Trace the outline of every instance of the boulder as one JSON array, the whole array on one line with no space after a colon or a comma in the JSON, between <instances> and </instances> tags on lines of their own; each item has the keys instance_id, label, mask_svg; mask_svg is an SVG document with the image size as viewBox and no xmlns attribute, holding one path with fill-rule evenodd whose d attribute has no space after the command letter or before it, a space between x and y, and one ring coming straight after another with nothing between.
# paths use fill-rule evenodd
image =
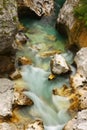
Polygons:
<instances>
[{"instance_id":1,"label":"boulder","mask_svg":"<svg viewBox=\"0 0 87 130\"><path fill-rule=\"evenodd\" d=\"M84 47L82 48L77 52L75 57L74 60L77 66L77 72L86 77L87 77L87 47Z\"/></svg>"},{"instance_id":2,"label":"boulder","mask_svg":"<svg viewBox=\"0 0 87 130\"><path fill-rule=\"evenodd\" d=\"M20 11L20 8L22 12L24 8L25 10L29 12L26 13L30 13L31 12L27 9L33 10L32 11L36 13L34 14L37 14L39 16L46 15L50 15L50 14L53 9L54 5L54 1L52 0L17 0L18 4L19 10ZM21 12L19 12L20 13L21 15Z\"/></svg>"},{"instance_id":3,"label":"boulder","mask_svg":"<svg viewBox=\"0 0 87 130\"><path fill-rule=\"evenodd\" d=\"M18 22L17 12L17 8L16 1L14 0L7 0L9 1L4 0L0 0L0 53L5 53L11 51L12 51L12 44L14 40L15 36L17 32Z\"/></svg>"},{"instance_id":4,"label":"boulder","mask_svg":"<svg viewBox=\"0 0 87 130\"><path fill-rule=\"evenodd\" d=\"M4 78L1 78L0 81L0 117L12 116L12 106L14 102L14 95L13 91L14 87L14 83L8 79Z\"/></svg>"},{"instance_id":5,"label":"boulder","mask_svg":"<svg viewBox=\"0 0 87 130\"><path fill-rule=\"evenodd\" d=\"M44 130L43 122L39 120L36 120L36 121L29 124L28 125L26 129L24 130Z\"/></svg>"},{"instance_id":6,"label":"boulder","mask_svg":"<svg viewBox=\"0 0 87 130\"><path fill-rule=\"evenodd\" d=\"M80 111L82 112L78 112L76 116L66 124L63 130L86 130L87 128L87 109L85 110Z\"/></svg>"},{"instance_id":7,"label":"boulder","mask_svg":"<svg viewBox=\"0 0 87 130\"><path fill-rule=\"evenodd\" d=\"M51 70L53 74L57 74L58 75L63 73L63 74L69 71L70 69L69 65L67 63L62 55L58 54L54 55L53 59L52 59L50 64L51 66Z\"/></svg>"},{"instance_id":8,"label":"boulder","mask_svg":"<svg viewBox=\"0 0 87 130\"><path fill-rule=\"evenodd\" d=\"M4 123L0 123L0 130L19 130L15 127L17 126L12 123L2 122Z\"/></svg>"},{"instance_id":9,"label":"boulder","mask_svg":"<svg viewBox=\"0 0 87 130\"><path fill-rule=\"evenodd\" d=\"M12 79L13 80L14 80L18 79L22 77L20 71L16 69L15 72L14 72L8 76Z\"/></svg>"},{"instance_id":10,"label":"boulder","mask_svg":"<svg viewBox=\"0 0 87 130\"><path fill-rule=\"evenodd\" d=\"M57 24L57 29L63 34L67 36L68 36L68 40L70 45L74 44L78 46L79 47L86 47L87 45L87 30L85 26L84 25L83 23L82 25L82 21L78 20L76 16L74 15L74 11L75 7L77 7L79 3L80 0L66 0L63 6L60 10L60 14L59 12L57 22L56 26Z\"/></svg>"},{"instance_id":11,"label":"boulder","mask_svg":"<svg viewBox=\"0 0 87 130\"><path fill-rule=\"evenodd\" d=\"M86 83L87 85L87 80L85 76L84 76L79 73L74 74L76 75L70 76L70 84L73 89L77 89L79 87L83 87Z\"/></svg>"},{"instance_id":12,"label":"boulder","mask_svg":"<svg viewBox=\"0 0 87 130\"><path fill-rule=\"evenodd\" d=\"M14 105L17 105L15 106L20 105L21 106L26 105L30 106L33 105L33 101L29 98L23 93L24 91L24 89L23 88L17 89L19 88L15 88L14 93Z\"/></svg>"},{"instance_id":13,"label":"boulder","mask_svg":"<svg viewBox=\"0 0 87 130\"><path fill-rule=\"evenodd\" d=\"M87 109L87 86L84 86L84 87L77 90L79 97L79 110L86 109Z\"/></svg>"}]
</instances>

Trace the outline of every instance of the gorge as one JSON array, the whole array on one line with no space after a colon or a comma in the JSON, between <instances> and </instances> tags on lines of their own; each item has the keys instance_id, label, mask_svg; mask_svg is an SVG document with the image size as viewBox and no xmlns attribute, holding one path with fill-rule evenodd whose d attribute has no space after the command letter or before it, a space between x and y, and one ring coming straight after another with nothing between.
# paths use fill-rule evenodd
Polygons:
<instances>
[{"instance_id":1,"label":"gorge","mask_svg":"<svg viewBox=\"0 0 87 130\"><path fill-rule=\"evenodd\" d=\"M0 104L0 129L2 130L6 129L7 130L53 130L86 130L87 117L84 117L87 108L86 91L87 91L86 58L87 47L86 40L86 28L80 25L80 21L75 17L73 11L75 7L79 4L79 0L71 0L71 2L68 0L48 0L40 0L42 1L34 0L17 0L16 4L14 0L11 1L1 0L0 5L2 7L0 10L0 15L2 20L0 26L1 24L0 43L1 64L4 60L5 62L5 66L9 65L3 69L0 74L0 97L1 95ZM3 56L7 58L11 56L10 62L14 63L14 67L7 62L2 58ZM4 64L0 69L4 68ZM8 19L5 22L4 18ZM2 24L4 20L5 25ZM82 43L83 37L85 39ZM7 18L5 13L8 14ZM75 50L71 47L74 46ZM18 10L18 15L16 14ZM79 125L77 124L79 120ZM78 33L78 29L80 30Z\"/></svg>"}]
</instances>

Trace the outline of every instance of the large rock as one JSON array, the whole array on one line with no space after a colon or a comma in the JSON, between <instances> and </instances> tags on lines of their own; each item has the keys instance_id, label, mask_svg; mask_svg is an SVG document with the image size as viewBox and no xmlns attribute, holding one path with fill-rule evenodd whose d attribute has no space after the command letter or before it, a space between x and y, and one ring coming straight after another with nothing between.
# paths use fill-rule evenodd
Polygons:
<instances>
[{"instance_id":1,"label":"large rock","mask_svg":"<svg viewBox=\"0 0 87 130\"><path fill-rule=\"evenodd\" d=\"M86 110L82 110L82 111L77 113L77 117L76 115L75 118L74 118L67 123L63 130L86 130L87 128L87 108Z\"/></svg>"},{"instance_id":2,"label":"large rock","mask_svg":"<svg viewBox=\"0 0 87 130\"><path fill-rule=\"evenodd\" d=\"M29 123L26 129L24 130L44 130L43 122L39 120L34 121L36 122Z\"/></svg>"},{"instance_id":3,"label":"large rock","mask_svg":"<svg viewBox=\"0 0 87 130\"><path fill-rule=\"evenodd\" d=\"M82 75L86 77L87 77L87 47L80 49L77 53L74 59L75 62L77 66L77 72Z\"/></svg>"},{"instance_id":4,"label":"large rock","mask_svg":"<svg viewBox=\"0 0 87 130\"><path fill-rule=\"evenodd\" d=\"M14 85L13 82L7 79L3 78L1 78L0 81L0 116L3 117L8 116L12 116L12 105L14 102L14 98L13 89Z\"/></svg>"},{"instance_id":5,"label":"large rock","mask_svg":"<svg viewBox=\"0 0 87 130\"><path fill-rule=\"evenodd\" d=\"M49 15L53 9L54 5L54 1L52 0L17 0L19 8L24 9L25 7L27 11L28 7L29 9L35 12L35 14L37 14L39 16L45 15ZM29 10L28 9L28 11L29 11Z\"/></svg>"},{"instance_id":6,"label":"large rock","mask_svg":"<svg viewBox=\"0 0 87 130\"><path fill-rule=\"evenodd\" d=\"M12 47L12 44L14 40L15 35L17 31L18 21L17 14L17 10L16 1L14 0L6 0L8 1L4 0L0 0L0 53L5 53L9 51L11 51Z\"/></svg>"},{"instance_id":7,"label":"large rock","mask_svg":"<svg viewBox=\"0 0 87 130\"><path fill-rule=\"evenodd\" d=\"M68 36L69 44L75 44L79 47L83 47L87 46L87 30L84 26L84 24L83 24L75 17L74 12L75 7L78 5L80 0L66 0L66 1L61 9L59 14L58 16L57 23L57 27L59 31L65 35L66 35Z\"/></svg>"},{"instance_id":8,"label":"large rock","mask_svg":"<svg viewBox=\"0 0 87 130\"><path fill-rule=\"evenodd\" d=\"M52 60L51 61L51 70L53 74L59 74L57 75L68 72L70 69L67 63L64 58L61 54L56 54Z\"/></svg>"}]
</instances>

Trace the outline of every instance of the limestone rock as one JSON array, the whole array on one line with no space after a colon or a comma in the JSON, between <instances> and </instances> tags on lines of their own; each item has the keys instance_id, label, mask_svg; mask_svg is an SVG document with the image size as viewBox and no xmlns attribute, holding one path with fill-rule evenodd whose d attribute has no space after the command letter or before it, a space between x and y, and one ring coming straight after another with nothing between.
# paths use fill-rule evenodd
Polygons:
<instances>
[{"instance_id":1,"label":"limestone rock","mask_svg":"<svg viewBox=\"0 0 87 130\"><path fill-rule=\"evenodd\" d=\"M11 51L12 47L12 44L14 40L15 35L16 35L18 23L17 12L17 8L16 1L14 0L7 0L9 1L4 0L0 0L0 53L5 53Z\"/></svg>"},{"instance_id":2,"label":"limestone rock","mask_svg":"<svg viewBox=\"0 0 87 130\"><path fill-rule=\"evenodd\" d=\"M16 39L16 43L20 42L20 44L25 44L27 42L28 38L24 33L20 32L18 32L15 37Z\"/></svg>"},{"instance_id":3,"label":"limestone rock","mask_svg":"<svg viewBox=\"0 0 87 130\"><path fill-rule=\"evenodd\" d=\"M50 14L53 9L54 5L54 1L52 0L17 0L19 8L20 7L21 8L25 7L27 9L28 8L35 12L38 16L46 15L50 15Z\"/></svg>"},{"instance_id":4,"label":"limestone rock","mask_svg":"<svg viewBox=\"0 0 87 130\"><path fill-rule=\"evenodd\" d=\"M83 47L85 48L81 48L77 53L74 59L75 62L77 66L77 72L86 77L87 77L87 47Z\"/></svg>"},{"instance_id":5,"label":"limestone rock","mask_svg":"<svg viewBox=\"0 0 87 130\"><path fill-rule=\"evenodd\" d=\"M85 109L87 109L87 86L83 86L85 87L78 89L79 101L79 108L80 110Z\"/></svg>"},{"instance_id":6,"label":"limestone rock","mask_svg":"<svg viewBox=\"0 0 87 130\"><path fill-rule=\"evenodd\" d=\"M51 70L53 74L59 74L57 75L68 72L70 69L63 56L59 54L56 54L52 60L51 61Z\"/></svg>"},{"instance_id":7,"label":"limestone rock","mask_svg":"<svg viewBox=\"0 0 87 130\"><path fill-rule=\"evenodd\" d=\"M12 105L14 101L14 97L13 90L14 85L13 82L7 79L3 78L1 78L0 81L0 115L1 117L10 116L12 115Z\"/></svg>"},{"instance_id":8,"label":"limestone rock","mask_svg":"<svg viewBox=\"0 0 87 130\"><path fill-rule=\"evenodd\" d=\"M63 130L86 130L87 128L87 108L86 110L82 110L82 111L77 113L77 116L76 116L66 124Z\"/></svg>"},{"instance_id":9,"label":"limestone rock","mask_svg":"<svg viewBox=\"0 0 87 130\"><path fill-rule=\"evenodd\" d=\"M35 122L28 124L27 128L24 130L44 130L43 124L42 121L38 120L35 121Z\"/></svg>"},{"instance_id":10,"label":"limestone rock","mask_svg":"<svg viewBox=\"0 0 87 130\"><path fill-rule=\"evenodd\" d=\"M31 65L32 64L32 60L25 57L20 57L18 60L18 64L21 65L29 65L27 64Z\"/></svg>"},{"instance_id":11,"label":"limestone rock","mask_svg":"<svg viewBox=\"0 0 87 130\"><path fill-rule=\"evenodd\" d=\"M22 105L20 106L25 105L29 105L30 107L33 103L34 102L23 93L24 89L19 89L15 88L14 95L14 105Z\"/></svg>"},{"instance_id":12,"label":"limestone rock","mask_svg":"<svg viewBox=\"0 0 87 130\"><path fill-rule=\"evenodd\" d=\"M87 81L86 77L78 73L74 74L76 75L70 77L70 80L71 86L74 90L75 89L79 87L83 87L87 82Z\"/></svg>"},{"instance_id":13,"label":"limestone rock","mask_svg":"<svg viewBox=\"0 0 87 130\"><path fill-rule=\"evenodd\" d=\"M60 12L58 16L57 23L57 29L63 34L68 36L69 43L70 45L75 44L79 47L83 47L87 46L87 30L84 26L84 23L83 25L81 20L80 22L77 18L76 16L75 18L74 11L75 7L78 6L80 0L66 0L63 6L60 10Z\"/></svg>"},{"instance_id":14,"label":"limestone rock","mask_svg":"<svg viewBox=\"0 0 87 130\"><path fill-rule=\"evenodd\" d=\"M20 72L16 69L16 71L10 75L8 76L12 79L15 80L22 77Z\"/></svg>"},{"instance_id":15,"label":"limestone rock","mask_svg":"<svg viewBox=\"0 0 87 130\"><path fill-rule=\"evenodd\" d=\"M14 124L12 123L2 122L4 123L0 123L0 130L18 130Z\"/></svg>"}]
</instances>

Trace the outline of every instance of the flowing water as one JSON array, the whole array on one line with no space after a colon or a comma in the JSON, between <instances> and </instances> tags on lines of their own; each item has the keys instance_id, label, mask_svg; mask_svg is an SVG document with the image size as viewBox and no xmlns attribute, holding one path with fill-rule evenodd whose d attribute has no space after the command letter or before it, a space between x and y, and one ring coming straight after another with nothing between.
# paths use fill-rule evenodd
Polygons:
<instances>
[{"instance_id":1,"label":"flowing water","mask_svg":"<svg viewBox=\"0 0 87 130\"><path fill-rule=\"evenodd\" d=\"M55 5L56 10L53 12L52 16L46 17L40 18L42 19L29 18L23 18L20 20L28 29L26 33L27 37L29 37L29 40L25 46L17 53L17 57L24 56L32 60L32 65L26 65L21 67L21 69L22 79L20 81L16 81L16 83L22 84L22 82L21 82L23 79L26 84L26 88L30 91L25 91L24 93L33 100L34 104L33 106L29 107L25 107L20 110L20 112L23 116L27 117L31 120L39 119L43 120L45 130L62 130L63 127L66 122L71 118L67 110L69 107L70 103L68 98L55 95L52 94L52 90L55 88L59 88L63 86L64 84L69 85L69 75L59 76L54 80L50 81L47 79L51 72L50 69L50 61L53 56L54 53L55 55L55 52L63 52L62 56L63 55L68 63L72 64L73 57L72 53L69 51L66 52L66 39L60 35L56 29L55 28L55 23L57 16L59 10L64 1L62 0L56 0Z\"/></svg>"}]
</instances>

